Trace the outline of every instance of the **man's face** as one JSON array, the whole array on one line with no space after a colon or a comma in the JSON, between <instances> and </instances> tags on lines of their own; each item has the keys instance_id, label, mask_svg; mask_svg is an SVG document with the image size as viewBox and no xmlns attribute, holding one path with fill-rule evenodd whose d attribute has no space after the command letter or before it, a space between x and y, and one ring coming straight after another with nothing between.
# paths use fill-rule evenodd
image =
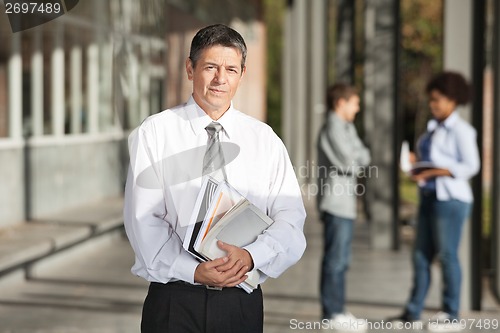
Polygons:
<instances>
[{"instance_id":1,"label":"man's face","mask_svg":"<svg viewBox=\"0 0 500 333\"><path fill-rule=\"evenodd\" d=\"M193 97L197 104L210 116L214 119L219 119L230 106L231 101L238 88L245 70L241 68L242 59L242 55L236 48L220 46L213 46L203 51L195 66L189 58L186 62L186 69L189 80L193 81Z\"/></svg>"},{"instance_id":2,"label":"man's face","mask_svg":"<svg viewBox=\"0 0 500 333\"><path fill-rule=\"evenodd\" d=\"M357 113L360 111L360 99L358 95L352 95L349 99L345 100L346 99L340 99L338 103L337 108L339 109L340 113L339 115L346 121L351 122L353 122Z\"/></svg>"}]
</instances>

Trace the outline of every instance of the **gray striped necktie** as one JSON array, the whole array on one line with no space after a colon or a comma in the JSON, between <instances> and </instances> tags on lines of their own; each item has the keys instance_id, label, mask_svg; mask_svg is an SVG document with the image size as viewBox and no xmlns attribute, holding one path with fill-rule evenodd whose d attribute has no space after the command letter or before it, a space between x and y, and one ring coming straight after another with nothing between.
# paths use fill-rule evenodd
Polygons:
<instances>
[{"instance_id":1,"label":"gray striped necktie","mask_svg":"<svg viewBox=\"0 0 500 333\"><path fill-rule=\"evenodd\" d=\"M225 162L222 148L221 143L219 139L219 134L222 128L221 124L217 122L212 122L204 129L208 132L209 140L203 162L203 175L214 173L214 177L218 180L222 180L218 176L222 173L223 180L226 180L227 178L224 166L225 166Z\"/></svg>"}]
</instances>

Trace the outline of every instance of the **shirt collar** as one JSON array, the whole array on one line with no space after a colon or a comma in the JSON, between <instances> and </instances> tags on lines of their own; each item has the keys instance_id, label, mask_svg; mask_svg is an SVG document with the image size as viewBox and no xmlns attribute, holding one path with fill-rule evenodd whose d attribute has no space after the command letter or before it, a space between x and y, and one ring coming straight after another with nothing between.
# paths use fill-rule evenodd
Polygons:
<instances>
[{"instance_id":1,"label":"shirt collar","mask_svg":"<svg viewBox=\"0 0 500 333\"><path fill-rule=\"evenodd\" d=\"M339 122L343 123L348 124L348 122L340 117L337 113L333 111L329 111L330 113L328 119L329 117L330 121Z\"/></svg>"},{"instance_id":2,"label":"shirt collar","mask_svg":"<svg viewBox=\"0 0 500 333\"><path fill-rule=\"evenodd\" d=\"M194 100L195 99L191 95L186 104L186 110L193 132L197 135L206 132L205 128L213 121ZM230 133L232 133L234 128L232 120L234 116L235 110L233 107L232 101L230 107L217 121L223 126L223 133L230 139Z\"/></svg>"},{"instance_id":3,"label":"shirt collar","mask_svg":"<svg viewBox=\"0 0 500 333\"><path fill-rule=\"evenodd\" d=\"M438 126L441 126L447 129L451 129L458 120L459 118L458 112L454 111L442 122L440 124L436 119L432 119L428 122L427 129L428 131L432 131L436 129L437 129Z\"/></svg>"}]
</instances>

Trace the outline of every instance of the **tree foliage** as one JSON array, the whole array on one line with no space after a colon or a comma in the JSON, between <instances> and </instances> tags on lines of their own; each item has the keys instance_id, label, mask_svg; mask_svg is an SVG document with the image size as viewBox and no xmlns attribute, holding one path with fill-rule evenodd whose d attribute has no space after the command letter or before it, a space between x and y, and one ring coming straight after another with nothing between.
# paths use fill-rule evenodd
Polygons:
<instances>
[{"instance_id":1,"label":"tree foliage","mask_svg":"<svg viewBox=\"0 0 500 333\"><path fill-rule=\"evenodd\" d=\"M402 47L401 62L401 94L406 123L405 138L413 143L415 138L425 129L425 124L428 116L427 99L425 92L425 87L429 79L442 68L443 14L443 0L406 0L401 2L401 43Z\"/></svg>"},{"instance_id":2,"label":"tree foliage","mask_svg":"<svg viewBox=\"0 0 500 333\"><path fill-rule=\"evenodd\" d=\"M425 93L425 86L431 76L442 68L443 12L443 0L400 0L401 8L401 88L400 93L406 120L405 133L405 138L413 143L414 137L420 134L424 129L428 115L427 100ZM267 34L267 122L279 135L281 126L281 101L282 97L281 80L283 45L283 37L284 17L286 0L263 0L264 12ZM364 43L363 28L357 25L355 38L356 50L356 76L362 75ZM329 16L329 24L330 30L335 23L330 21L336 16L335 1L330 2L329 10L334 10ZM362 19L363 15L363 0L356 0L356 12ZM334 31L329 31L328 44L335 42ZM332 49L334 45L329 45L329 55L334 56ZM333 75L329 70L329 82ZM363 22L356 18L357 23Z\"/></svg>"}]
</instances>

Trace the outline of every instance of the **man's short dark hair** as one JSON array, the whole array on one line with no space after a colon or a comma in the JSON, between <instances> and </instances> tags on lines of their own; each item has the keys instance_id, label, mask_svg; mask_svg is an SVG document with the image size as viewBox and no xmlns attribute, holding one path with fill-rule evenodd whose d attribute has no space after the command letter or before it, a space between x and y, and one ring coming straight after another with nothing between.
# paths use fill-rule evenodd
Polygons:
<instances>
[{"instance_id":1,"label":"man's short dark hair","mask_svg":"<svg viewBox=\"0 0 500 333\"><path fill-rule=\"evenodd\" d=\"M437 75L431 79L427 85L426 89L426 93L430 94L432 90L437 90L443 95L452 100L456 102L457 105L464 105L468 103L472 97L472 90L471 86L467 83L466 79L459 73L449 71L445 71Z\"/></svg>"},{"instance_id":2,"label":"man's short dark hair","mask_svg":"<svg viewBox=\"0 0 500 333\"><path fill-rule=\"evenodd\" d=\"M196 33L191 43L190 53L189 57L195 67L197 62L203 51L207 48L218 45L226 47L230 47L238 49L242 56L241 70L243 70L246 61L247 49L244 39L237 31L223 24L215 24L203 28Z\"/></svg>"},{"instance_id":3,"label":"man's short dark hair","mask_svg":"<svg viewBox=\"0 0 500 333\"><path fill-rule=\"evenodd\" d=\"M347 100L353 96L358 94L358 90L354 86L344 83L336 83L328 88L327 93L327 104L328 110L334 110L337 103L341 98Z\"/></svg>"}]
</instances>

